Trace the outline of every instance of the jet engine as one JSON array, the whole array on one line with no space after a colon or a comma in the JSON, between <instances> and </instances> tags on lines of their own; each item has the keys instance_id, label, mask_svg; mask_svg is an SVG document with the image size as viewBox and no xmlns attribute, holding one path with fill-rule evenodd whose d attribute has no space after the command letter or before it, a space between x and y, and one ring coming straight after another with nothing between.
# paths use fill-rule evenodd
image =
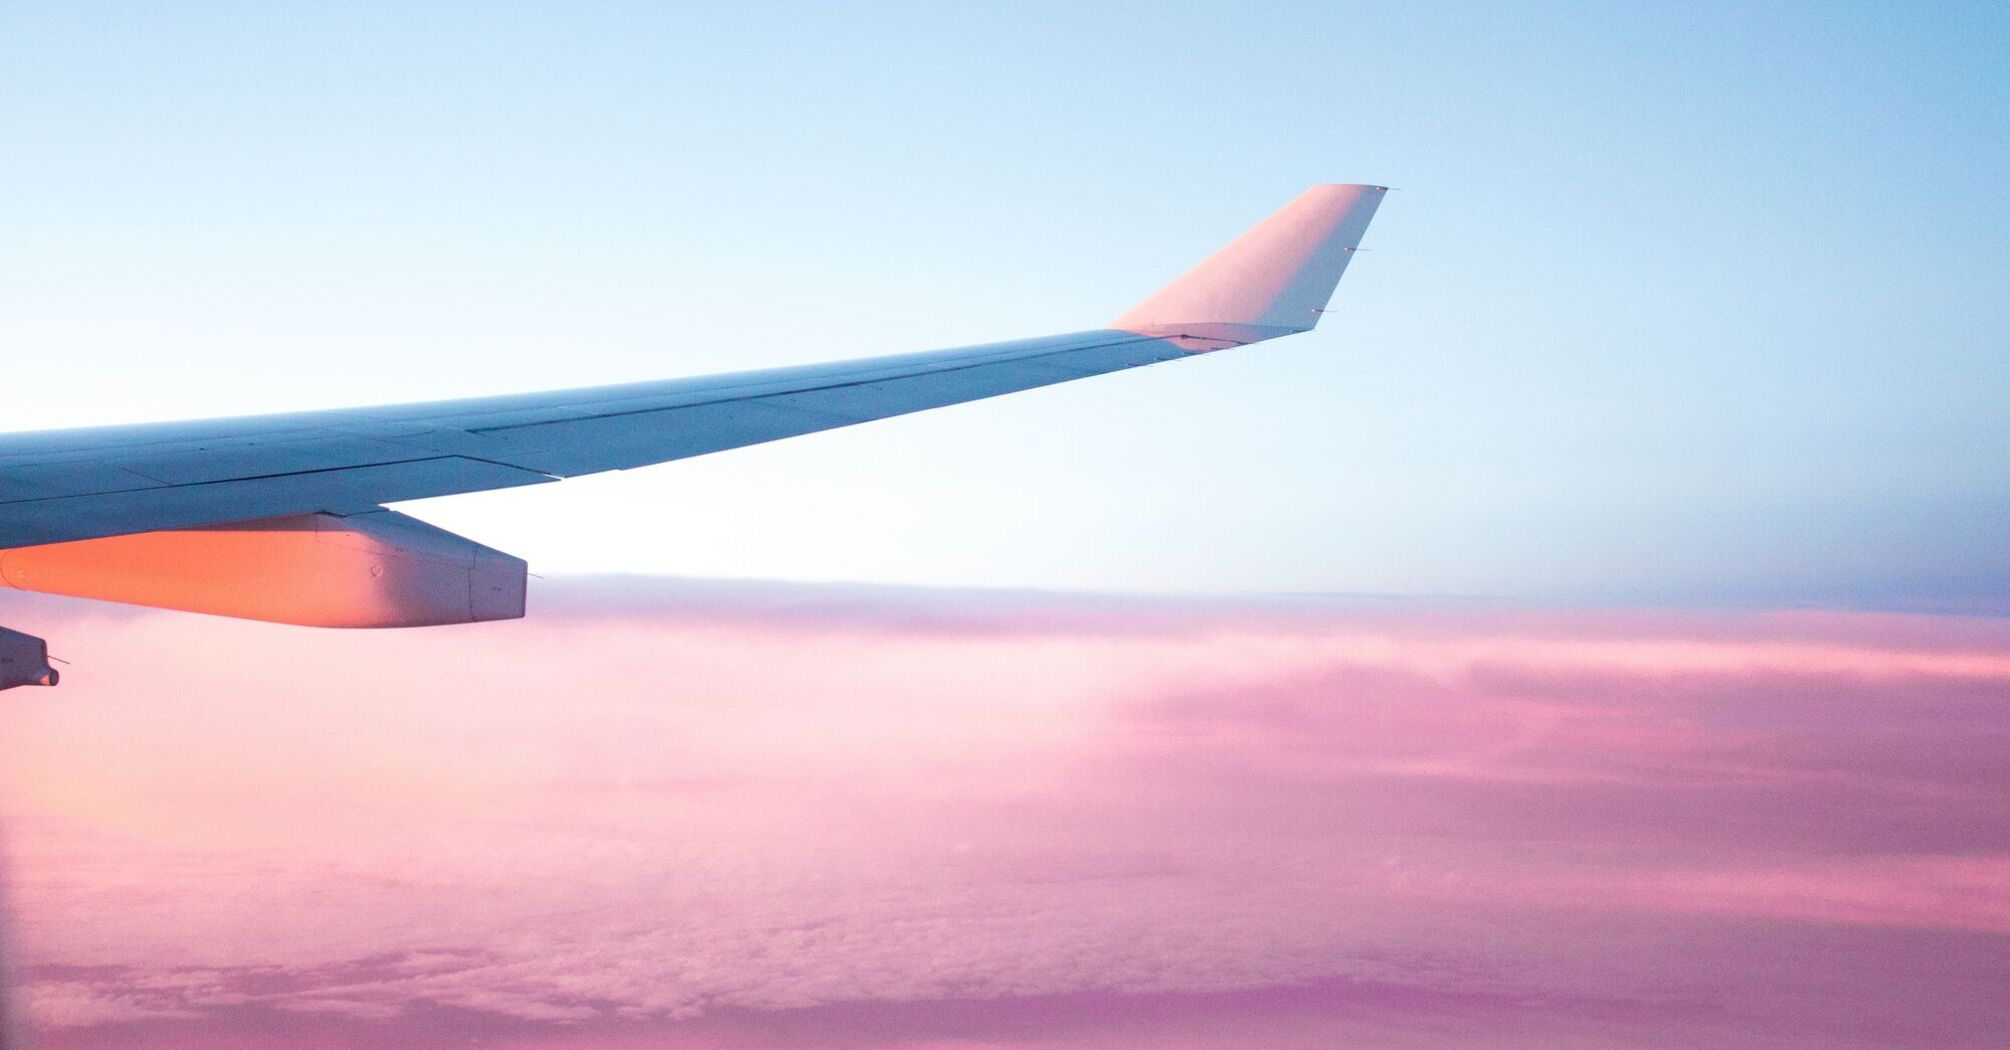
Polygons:
<instances>
[{"instance_id":1,"label":"jet engine","mask_svg":"<svg viewBox=\"0 0 2010 1050\"><path fill-rule=\"evenodd\" d=\"M521 618L525 612L526 562L396 512L382 509L357 515L309 514L0 550L0 585L24 590L308 626L363 628L427 626Z\"/></svg>"},{"instance_id":2,"label":"jet engine","mask_svg":"<svg viewBox=\"0 0 2010 1050\"><path fill-rule=\"evenodd\" d=\"M0 627L0 690L28 685L55 686L61 677L49 663L46 644L42 638Z\"/></svg>"}]
</instances>

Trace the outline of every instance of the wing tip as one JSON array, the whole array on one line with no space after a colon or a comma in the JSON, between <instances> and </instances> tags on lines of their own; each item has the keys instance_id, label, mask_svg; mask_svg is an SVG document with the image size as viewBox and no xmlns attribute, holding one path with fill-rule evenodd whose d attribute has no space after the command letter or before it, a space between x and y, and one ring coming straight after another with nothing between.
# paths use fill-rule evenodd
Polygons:
<instances>
[{"instance_id":1,"label":"wing tip","mask_svg":"<svg viewBox=\"0 0 2010 1050\"><path fill-rule=\"evenodd\" d=\"M1315 185L1110 324L1114 329L1146 333L1201 326L1223 326L1288 334L1315 328L1388 186L1359 183L1324 183Z\"/></svg>"}]
</instances>

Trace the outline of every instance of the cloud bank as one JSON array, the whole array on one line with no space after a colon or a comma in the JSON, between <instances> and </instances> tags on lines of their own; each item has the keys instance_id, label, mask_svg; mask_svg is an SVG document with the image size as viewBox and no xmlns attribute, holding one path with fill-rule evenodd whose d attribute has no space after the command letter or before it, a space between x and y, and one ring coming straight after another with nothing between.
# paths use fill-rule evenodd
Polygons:
<instances>
[{"instance_id":1,"label":"cloud bank","mask_svg":"<svg viewBox=\"0 0 2010 1050\"><path fill-rule=\"evenodd\" d=\"M1560 610L1338 600L1162 600L639 579L552 582L524 623L401 633L332 633L15 598L0 609L75 661L61 691L10 693L0 705L0 763L25 1011L42 1047L438 1046L605 1047L1630 1046L1986 1046L2010 1023L2010 732L2010 621L1897 615Z\"/></svg>"}]
</instances>

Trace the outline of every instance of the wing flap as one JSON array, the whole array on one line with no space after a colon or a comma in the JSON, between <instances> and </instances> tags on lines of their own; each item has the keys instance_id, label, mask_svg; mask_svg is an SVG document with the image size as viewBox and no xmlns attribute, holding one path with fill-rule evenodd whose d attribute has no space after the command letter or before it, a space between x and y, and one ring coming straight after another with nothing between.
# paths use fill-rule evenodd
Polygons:
<instances>
[{"instance_id":1,"label":"wing flap","mask_svg":"<svg viewBox=\"0 0 2010 1050\"><path fill-rule=\"evenodd\" d=\"M669 409L623 413L583 420L534 425L487 432L506 448L500 455L501 460L563 477L642 466L829 429L855 422L762 399Z\"/></svg>"},{"instance_id":2,"label":"wing flap","mask_svg":"<svg viewBox=\"0 0 2010 1050\"><path fill-rule=\"evenodd\" d=\"M217 455L211 448L197 448L158 454L121 457L112 461L119 469L171 486L195 485L232 480L407 461L415 458L410 448L357 436L330 434L312 438L235 444L229 456Z\"/></svg>"},{"instance_id":3,"label":"wing flap","mask_svg":"<svg viewBox=\"0 0 2010 1050\"><path fill-rule=\"evenodd\" d=\"M161 482L125 471L114 465L86 460L67 460L48 463L30 463L12 466L0 466L0 502L46 499L103 492L115 492L160 486Z\"/></svg>"},{"instance_id":4,"label":"wing flap","mask_svg":"<svg viewBox=\"0 0 2010 1050\"><path fill-rule=\"evenodd\" d=\"M379 503L520 486L557 480L548 475L511 466L456 457L437 458L210 483L14 502L0 509L0 549L323 511L341 514L374 511Z\"/></svg>"}]
</instances>

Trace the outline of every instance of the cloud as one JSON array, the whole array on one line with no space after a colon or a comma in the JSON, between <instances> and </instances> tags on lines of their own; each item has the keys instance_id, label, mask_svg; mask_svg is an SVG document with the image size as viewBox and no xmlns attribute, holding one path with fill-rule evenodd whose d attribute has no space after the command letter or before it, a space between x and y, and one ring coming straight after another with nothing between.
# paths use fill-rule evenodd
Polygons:
<instances>
[{"instance_id":1,"label":"cloud","mask_svg":"<svg viewBox=\"0 0 2010 1050\"><path fill-rule=\"evenodd\" d=\"M63 690L8 698L0 762L32 1016L58 1046L225 1045L278 1031L313 1041L449 1045L473 1032L526 1047L672 1045L918 1046L1323 1045L1348 1038L1404 1045L1647 1045L1760 1034L1777 1045L1845 1045L1892 1016L1917 1044L1957 1045L2010 1019L1970 990L2010 978L2009 623L1941 617L1562 610L1324 600L1178 601L675 581L591 580L555 584L537 619L465 630L343 634L157 614L107 617L60 603L53 633L78 661ZM1903 959L1928 960L1936 980L1908 980Z\"/></svg>"},{"instance_id":2,"label":"cloud","mask_svg":"<svg viewBox=\"0 0 2010 1050\"><path fill-rule=\"evenodd\" d=\"M173 996L141 994L104 987L103 982L81 981L37 980L26 984L22 994L30 1024L47 1029L65 1029L128 1023L145 1020L202 1018L202 1012L182 1006Z\"/></svg>"}]
</instances>

